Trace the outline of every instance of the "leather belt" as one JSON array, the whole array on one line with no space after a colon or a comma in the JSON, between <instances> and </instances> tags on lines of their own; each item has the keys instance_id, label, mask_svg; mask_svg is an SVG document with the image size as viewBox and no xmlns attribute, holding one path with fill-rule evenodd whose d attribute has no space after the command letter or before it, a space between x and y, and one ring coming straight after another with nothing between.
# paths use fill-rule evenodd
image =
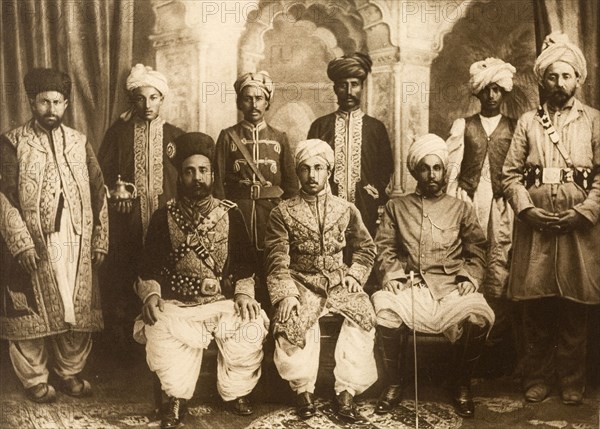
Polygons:
<instances>
[{"instance_id":1,"label":"leather belt","mask_svg":"<svg viewBox=\"0 0 600 429\"><path fill-rule=\"evenodd\" d=\"M567 168L545 167L534 165L525 167L523 174L523 183L526 188L533 186L538 187L543 184L561 184L574 182L586 191L590 191L596 172L590 168Z\"/></svg>"},{"instance_id":2,"label":"leather belt","mask_svg":"<svg viewBox=\"0 0 600 429\"><path fill-rule=\"evenodd\" d=\"M283 190L277 185L265 186L257 182L250 185L242 184L230 187L226 193L228 198L235 199L250 199L254 200L265 199L280 198L283 194Z\"/></svg>"}]
</instances>

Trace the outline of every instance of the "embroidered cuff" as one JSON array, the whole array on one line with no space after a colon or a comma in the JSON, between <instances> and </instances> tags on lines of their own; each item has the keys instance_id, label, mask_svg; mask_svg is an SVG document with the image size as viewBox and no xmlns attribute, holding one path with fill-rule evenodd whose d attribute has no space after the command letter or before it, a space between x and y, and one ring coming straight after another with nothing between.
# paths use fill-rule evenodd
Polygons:
<instances>
[{"instance_id":1,"label":"embroidered cuff","mask_svg":"<svg viewBox=\"0 0 600 429\"><path fill-rule=\"evenodd\" d=\"M364 286L370 274L371 268L357 263L353 263L346 274L354 278L358 281L361 286Z\"/></svg>"},{"instance_id":2,"label":"embroidered cuff","mask_svg":"<svg viewBox=\"0 0 600 429\"><path fill-rule=\"evenodd\" d=\"M134 289L135 293L139 296L144 303L151 295L155 294L161 297L161 288L159 283L155 280L142 280L139 276L134 285Z\"/></svg>"},{"instance_id":3,"label":"embroidered cuff","mask_svg":"<svg viewBox=\"0 0 600 429\"><path fill-rule=\"evenodd\" d=\"M253 298L255 297L255 282L253 277L247 277L249 278L244 278L236 281L235 291L234 293L235 295L239 294L243 294Z\"/></svg>"},{"instance_id":4,"label":"embroidered cuff","mask_svg":"<svg viewBox=\"0 0 600 429\"><path fill-rule=\"evenodd\" d=\"M107 254L108 252L109 241L108 222L108 210L105 198L100 214L100 225L95 225L93 229L91 242L92 250Z\"/></svg>"},{"instance_id":5,"label":"embroidered cuff","mask_svg":"<svg viewBox=\"0 0 600 429\"><path fill-rule=\"evenodd\" d=\"M298 289L296 285L292 279L287 279L267 278L267 285L272 304L275 305L284 298L292 296L299 297Z\"/></svg>"}]
</instances>

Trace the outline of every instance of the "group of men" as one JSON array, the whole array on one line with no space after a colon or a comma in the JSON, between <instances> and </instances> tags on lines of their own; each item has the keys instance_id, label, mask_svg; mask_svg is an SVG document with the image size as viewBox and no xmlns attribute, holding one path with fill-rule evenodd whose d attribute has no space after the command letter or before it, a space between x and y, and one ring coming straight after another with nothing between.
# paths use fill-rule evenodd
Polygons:
<instances>
[{"instance_id":1,"label":"group of men","mask_svg":"<svg viewBox=\"0 0 600 429\"><path fill-rule=\"evenodd\" d=\"M475 414L469 381L496 316L483 295L523 301L523 377L526 400L539 402L547 396L554 376L558 375L563 403L580 404L584 393L587 308L600 302L600 274L597 262L600 203L600 113L576 100L575 91L586 79L586 62L580 50L561 35L551 34L534 68L547 100L538 110L524 114L518 122L499 114L503 98L513 87L514 66L492 57L471 65L471 89L481 103L481 113L455 122L448 142L431 133L420 137L410 146L406 162L418 185L415 192L388 199L394 160L385 125L361 111L361 93L372 64L369 56L357 53L332 60L327 68L340 109L313 122L306 141L298 142L293 153L285 133L268 125L263 118L272 101L274 84L267 72L245 73L234 84L243 121L222 131L216 142L201 132L186 133L163 120L158 113L168 89L166 77L148 67L136 64L126 82L132 105L108 131L96 158L85 136L60 122L69 102L71 81L64 72L37 68L24 77L33 120L0 136L0 218L3 306L0 319L1 337L9 340L11 362L31 401L52 402L57 394L48 380L48 345L62 392L77 397L91 394L91 384L80 376L91 349L90 333L103 327L97 271L106 258L100 278L115 313L115 327L134 320L126 294L132 287L142 302L141 314L134 322L134 339L145 345L148 366L157 376L169 401L162 414L161 428L179 427L196 384L204 350L214 338L219 350L216 388L222 398L239 416L253 413L248 397L260 378L264 341L270 329L275 340L274 365L295 393L298 416L306 420L317 413L313 396L319 363L320 342L319 319L330 312L344 317L334 353L335 400L339 416L353 423L362 419L353 399L376 382L375 343L381 354L386 378L374 412L385 414L401 401L408 330L446 335L455 352L451 397L457 413L466 418ZM111 187L120 179L135 185L138 197L109 201L104 183ZM363 287L376 277L375 293L369 296Z\"/></svg>"}]
</instances>

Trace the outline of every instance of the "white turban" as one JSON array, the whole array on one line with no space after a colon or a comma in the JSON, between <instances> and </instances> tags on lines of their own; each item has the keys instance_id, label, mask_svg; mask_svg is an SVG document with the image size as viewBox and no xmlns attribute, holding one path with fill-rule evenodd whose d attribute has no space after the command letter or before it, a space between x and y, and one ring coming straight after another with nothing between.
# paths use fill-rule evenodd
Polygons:
<instances>
[{"instance_id":1,"label":"white turban","mask_svg":"<svg viewBox=\"0 0 600 429\"><path fill-rule=\"evenodd\" d=\"M300 141L297 145L295 153L295 163L296 167L306 160L312 157L321 157L329 166L333 166L334 162L334 152L329 144L319 139L308 139L310 140Z\"/></svg>"},{"instance_id":2,"label":"white turban","mask_svg":"<svg viewBox=\"0 0 600 429\"><path fill-rule=\"evenodd\" d=\"M153 68L142 64L136 64L131 70L131 72L126 81L126 87L127 91L131 91L138 87L149 86L156 88L163 96L167 94L169 90L168 83L166 77L161 73L152 69Z\"/></svg>"},{"instance_id":3,"label":"white turban","mask_svg":"<svg viewBox=\"0 0 600 429\"><path fill-rule=\"evenodd\" d=\"M513 87L513 76L516 70L512 65L497 58L487 58L484 60L475 62L470 67L470 85L472 93L476 95L487 86L493 83L495 83L509 93Z\"/></svg>"},{"instance_id":4,"label":"white turban","mask_svg":"<svg viewBox=\"0 0 600 429\"><path fill-rule=\"evenodd\" d=\"M274 85L273 81L268 72L264 71L246 73L238 77L238 78L234 84L234 88L238 96L242 93L243 89L248 86L253 86L259 88L265 95L266 99L270 101L273 95L274 91Z\"/></svg>"},{"instance_id":5,"label":"white turban","mask_svg":"<svg viewBox=\"0 0 600 429\"><path fill-rule=\"evenodd\" d=\"M573 67L580 77L580 84L583 84L587 76L587 64L584 56L581 50L574 44L570 42L566 34L559 32L553 32L545 38L540 55L537 58L533 68L540 84L543 81L544 75L547 68L554 63L558 61L567 63Z\"/></svg>"},{"instance_id":6,"label":"white turban","mask_svg":"<svg viewBox=\"0 0 600 429\"><path fill-rule=\"evenodd\" d=\"M445 168L447 168L449 151L446 142L440 137L434 134L427 134L417 138L410 147L408 153L407 160L409 171L413 174L419 162L427 155L437 155L442 161Z\"/></svg>"}]
</instances>

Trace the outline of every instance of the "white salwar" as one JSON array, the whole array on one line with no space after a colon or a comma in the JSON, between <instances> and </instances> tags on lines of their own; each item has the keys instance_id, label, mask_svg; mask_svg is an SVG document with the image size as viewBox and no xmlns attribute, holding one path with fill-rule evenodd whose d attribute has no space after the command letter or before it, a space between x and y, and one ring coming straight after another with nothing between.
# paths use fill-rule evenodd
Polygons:
<instances>
[{"instance_id":1,"label":"white salwar","mask_svg":"<svg viewBox=\"0 0 600 429\"><path fill-rule=\"evenodd\" d=\"M158 313L158 321L153 325L146 325L141 319L136 321L134 327L134 338L139 342L146 345L147 362L150 370L156 373L160 380L163 391L169 396L184 399L192 398L200 371L203 352L214 338L219 350L217 372L217 390L224 401L230 401L250 393L256 385L261 375L261 364L263 356L263 343L267 334L268 320L263 310L255 321L243 320L235 313L235 304L231 299L208 304L184 307L170 301L165 302L164 311Z\"/></svg>"},{"instance_id":2,"label":"white salwar","mask_svg":"<svg viewBox=\"0 0 600 429\"><path fill-rule=\"evenodd\" d=\"M371 295L377 317L377 325L389 328L398 328L404 323L412 330L414 325L415 331L432 334L438 334L442 333L453 343L462 336L461 322L467 320L476 325L492 327L495 319L494 313L481 293L476 292L461 296L457 289L453 291L441 299L437 300L433 297L429 288L420 283L412 287L408 287L396 294L389 291L379 291Z\"/></svg>"},{"instance_id":3,"label":"white salwar","mask_svg":"<svg viewBox=\"0 0 600 429\"><path fill-rule=\"evenodd\" d=\"M375 328L368 332L364 330L351 320L345 318L343 323L337 341L334 354L335 363L334 374L335 381L334 388L336 394L347 391L354 396L363 392L377 380L377 373L374 352L374 344ZM320 351L320 329L318 320L307 332L305 338L306 342L304 348L293 345L282 336L278 337L275 345L274 362L281 377L289 382L290 387L295 393L314 392L318 372ZM321 316L328 314L327 309Z\"/></svg>"},{"instance_id":4,"label":"white salwar","mask_svg":"<svg viewBox=\"0 0 600 429\"><path fill-rule=\"evenodd\" d=\"M47 239L48 257L54 273L64 310L64 321L73 325L76 324L74 305L73 300L78 268L81 240L81 235L77 235L73 227L68 206L66 205L63 209L61 214L59 231L48 234Z\"/></svg>"}]
</instances>

